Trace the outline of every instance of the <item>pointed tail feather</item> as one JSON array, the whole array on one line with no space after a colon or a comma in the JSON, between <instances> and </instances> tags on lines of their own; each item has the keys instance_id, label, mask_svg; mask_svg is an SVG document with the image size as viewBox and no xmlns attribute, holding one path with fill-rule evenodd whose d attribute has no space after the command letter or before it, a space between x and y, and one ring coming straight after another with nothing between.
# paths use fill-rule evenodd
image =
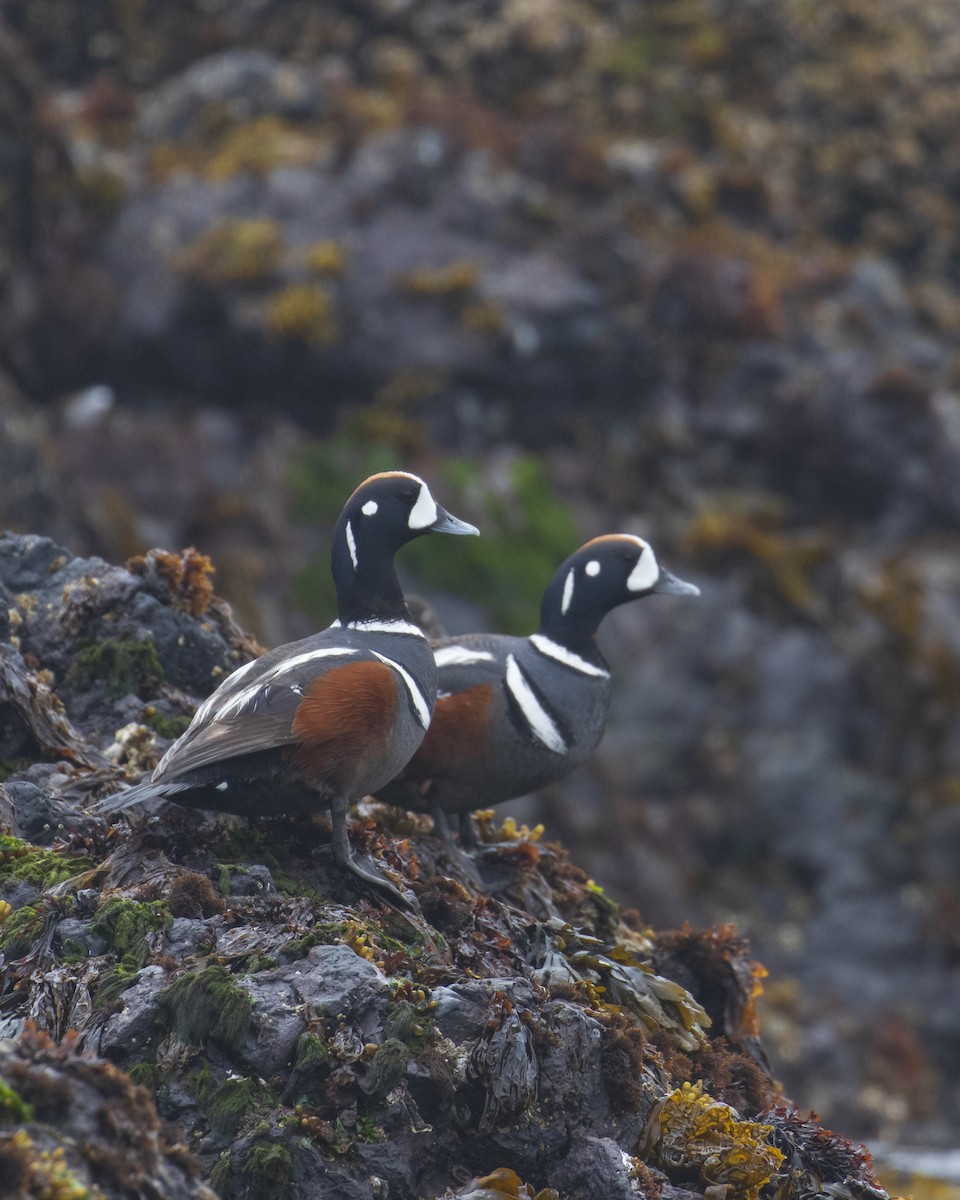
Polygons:
<instances>
[{"instance_id":1,"label":"pointed tail feather","mask_svg":"<svg viewBox=\"0 0 960 1200\"><path fill-rule=\"evenodd\" d=\"M125 810L146 801L170 798L176 793L187 790L192 786L185 782L174 782L170 781L156 782L145 781L99 801L90 807L90 812L96 815L107 815Z\"/></svg>"}]
</instances>

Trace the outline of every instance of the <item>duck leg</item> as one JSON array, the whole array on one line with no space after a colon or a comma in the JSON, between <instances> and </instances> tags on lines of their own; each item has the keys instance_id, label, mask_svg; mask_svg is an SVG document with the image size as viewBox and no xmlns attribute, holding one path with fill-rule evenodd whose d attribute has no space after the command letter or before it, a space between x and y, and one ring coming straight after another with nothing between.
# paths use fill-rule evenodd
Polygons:
<instances>
[{"instance_id":1,"label":"duck leg","mask_svg":"<svg viewBox=\"0 0 960 1200\"><path fill-rule=\"evenodd\" d=\"M342 866L392 903L408 911L416 911L418 907L412 893L403 893L381 874L369 857L356 855L351 847L347 831L347 800L341 796L331 798L329 803L332 826L332 848L334 859Z\"/></svg>"}]
</instances>

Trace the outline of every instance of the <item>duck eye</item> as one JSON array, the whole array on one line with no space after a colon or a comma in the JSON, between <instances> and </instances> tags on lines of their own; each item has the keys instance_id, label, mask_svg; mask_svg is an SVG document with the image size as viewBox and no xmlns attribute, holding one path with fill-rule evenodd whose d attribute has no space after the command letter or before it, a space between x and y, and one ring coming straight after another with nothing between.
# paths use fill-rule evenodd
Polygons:
<instances>
[{"instance_id":1,"label":"duck eye","mask_svg":"<svg viewBox=\"0 0 960 1200\"><path fill-rule=\"evenodd\" d=\"M400 498L411 504L418 494L418 489L411 487L405 487L399 492Z\"/></svg>"}]
</instances>

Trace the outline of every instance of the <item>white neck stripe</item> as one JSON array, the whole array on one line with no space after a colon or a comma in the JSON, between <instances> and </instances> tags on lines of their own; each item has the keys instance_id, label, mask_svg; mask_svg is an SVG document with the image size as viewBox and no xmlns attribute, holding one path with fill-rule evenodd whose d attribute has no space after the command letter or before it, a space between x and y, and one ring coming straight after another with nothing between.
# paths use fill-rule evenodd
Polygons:
<instances>
[{"instance_id":1,"label":"white neck stripe","mask_svg":"<svg viewBox=\"0 0 960 1200\"><path fill-rule=\"evenodd\" d=\"M428 728L432 714L431 709L418 685L406 669L394 660L373 650L374 655L382 662L396 671L404 682L414 706L419 721L424 729Z\"/></svg>"},{"instance_id":2,"label":"white neck stripe","mask_svg":"<svg viewBox=\"0 0 960 1200\"><path fill-rule=\"evenodd\" d=\"M356 544L350 521L348 520L346 524L346 539L352 563L355 571L358 569L358 560Z\"/></svg>"},{"instance_id":3,"label":"white neck stripe","mask_svg":"<svg viewBox=\"0 0 960 1200\"><path fill-rule=\"evenodd\" d=\"M528 639L535 649L543 655L582 674L607 679L611 676L608 671L589 662L564 646L541 634L533 634Z\"/></svg>"},{"instance_id":4,"label":"white neck stripe","mask_svg":"<svg viewBox=\"0 0 960 1200\"><path fill-rule=\"evenodd\" d=\"M566 752L567 745L556 724L537 698L512 653L507 658L505 685L516 702L533 735L545 746L555 753L562 754Z\"/></svg>"}]
</instances>

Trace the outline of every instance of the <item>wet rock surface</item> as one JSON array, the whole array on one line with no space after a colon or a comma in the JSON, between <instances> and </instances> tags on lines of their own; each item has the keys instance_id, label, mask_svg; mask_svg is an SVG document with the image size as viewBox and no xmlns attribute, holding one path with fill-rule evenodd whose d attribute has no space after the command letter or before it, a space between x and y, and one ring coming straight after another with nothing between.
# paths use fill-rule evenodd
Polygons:
<instances>
[{"instance_id":1,"label":"wet rock surface","mask_svg":"<svg viewBox=\"0 0 960 1200\"><path fill-rule=\"evenodd\" d=\"M223 664L251 649L208 587L186 604L182 575L169 564L163 589L141 560L130 570L74 558L42 539L8 535L1 558L6 585L18 589L18 653L36 707L48 706L70 732L70 741L28 727L18 766L0 788L0 1157L24 1196L39 1195L50 1177L120 1195L280 1197L321 1193L368 1199L441 1195L651 1195L675 1182L700 1193L724 1185L787 1198L823 1194L880 1197L866 1152L776 1106L783 1100L756 1038L761 971L733 927L658 934L619 908L540 832L483 820L479 872L497 883L495 895L479 892L448 862L426 819L376 805L361 806L350 834L363 851L400 876L419 899L411 915L388 909L339 872L329 854L329 823L323 818L243 821L160 806L113 825L87 812L90 800L115 790L155 761L170 736L141 722L125 739L104 731L112 713L123 719L161 713L168 674L184 671L182 645L204 645ZM119 711L116 676L94 672L77 677L92 629L108 609L133 646L153 646L157 668L147 694L129 690ZM216 683L204 654L195 653L189 691L176 690L195 704ZM74 624L76 581L82 581L85 619ZM146 691L141 675L124 676L124 687ZM834 1155L826 1167L808 1144Z\"/></svg>"}]
</instances>

